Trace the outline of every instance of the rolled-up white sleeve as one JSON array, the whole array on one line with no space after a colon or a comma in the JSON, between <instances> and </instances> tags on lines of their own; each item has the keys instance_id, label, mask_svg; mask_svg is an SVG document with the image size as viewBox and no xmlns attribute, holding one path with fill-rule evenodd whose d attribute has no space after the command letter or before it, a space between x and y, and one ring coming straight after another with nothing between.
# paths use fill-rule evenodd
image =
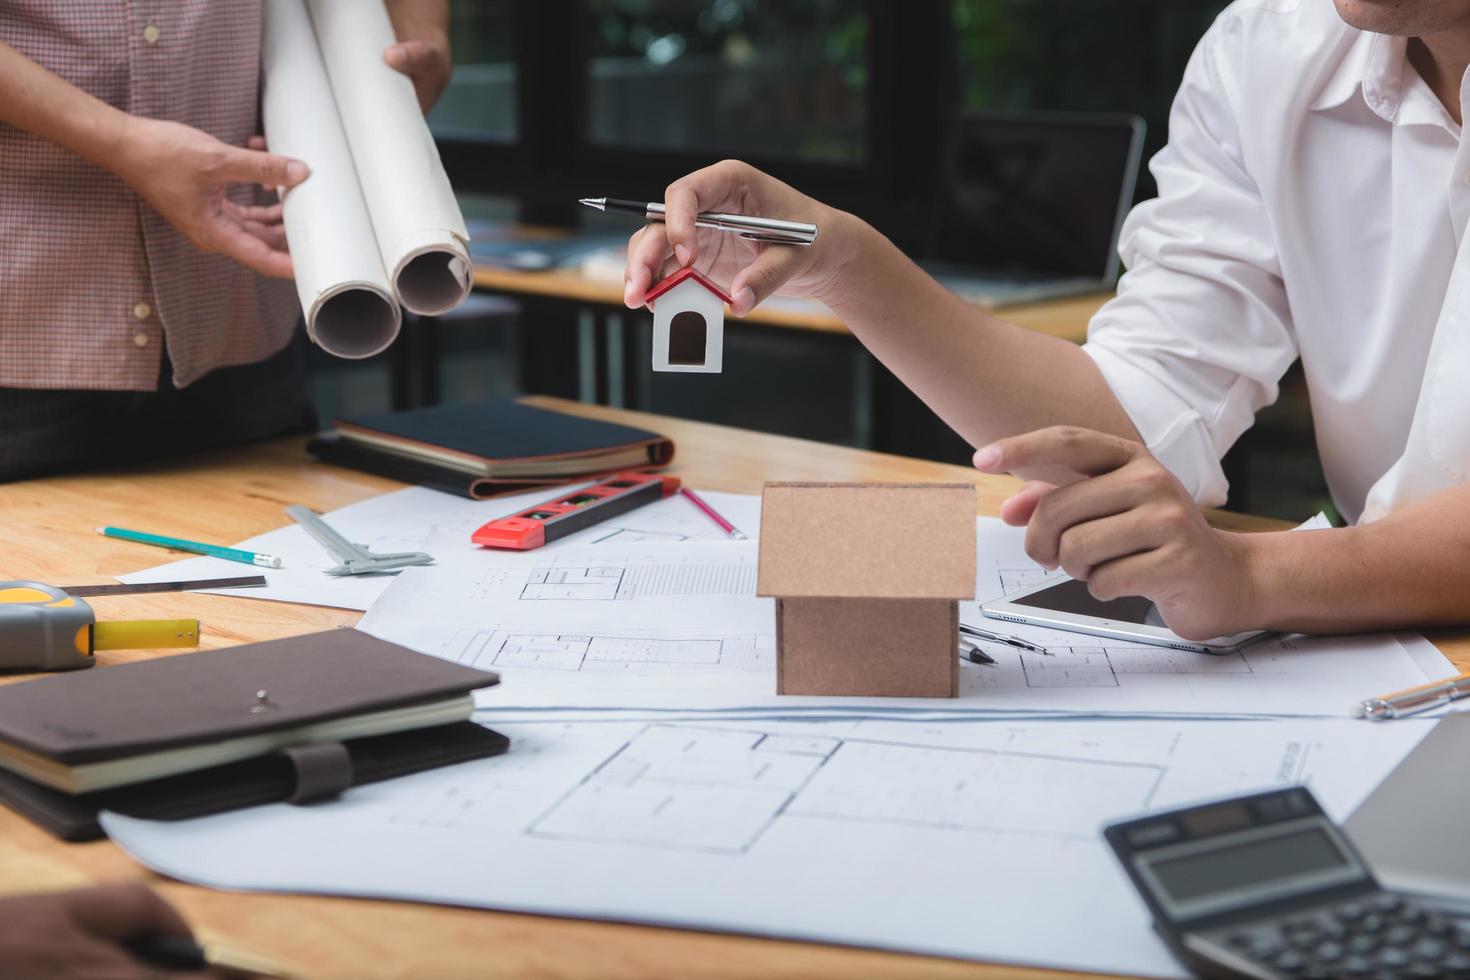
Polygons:
<instances>
[{"instance_id":1,"label":"rolled-up white sleeve","mask_svg":"<svg viewBox=\"0 0 1470 980\"><path fill-rule=\"evenodd\" d=\"M1178 477L1202 505L1224 504L1229 486L1219 461L1252 422L1257 411L1276 400L1279 381L1297 355L1269 215L1244 163L1229 68L1231 45L1241 43L1227 17L1216 23L1194 52L1171 112L1168 144L1150 163L1159 187L1159 197L1135 207L1122 228L1119 250L1128 271L1120 280L1118 294L1093 317L1084 349L1091 356L1153 454Z\"/></svg>"}]
</instances>

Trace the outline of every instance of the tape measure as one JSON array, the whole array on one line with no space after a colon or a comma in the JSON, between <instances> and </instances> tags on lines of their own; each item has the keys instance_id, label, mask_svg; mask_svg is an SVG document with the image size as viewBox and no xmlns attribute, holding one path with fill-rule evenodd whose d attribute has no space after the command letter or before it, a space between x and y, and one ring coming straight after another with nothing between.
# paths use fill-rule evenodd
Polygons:
<instances>
[{"instance_id":1,"label":"tape measure","mask_svg":"<svg viewBox=\"0 0 1470 980\"><path fill-rule=\"evenodd\" d=\"M55 587L32 581L0 582L0 670L65 670L91 667L97 650L197 647L199 640L199 620L164 620L97 622L88 603Z\"/></svg>"},{"instance_id":2,"label":"tape measure","mask_svg":"<svg viewBox=\"0 0 1470 980\"><path fill-rule=\"evenodd\" d=\"M470 539L476 544L499 549L532 550L552 541L671 495L679 490L680 480L676 477L634 472L619 474L601 483L561 496L520 512L488 522L474 532Z\"/></svg>"}]
</instances>

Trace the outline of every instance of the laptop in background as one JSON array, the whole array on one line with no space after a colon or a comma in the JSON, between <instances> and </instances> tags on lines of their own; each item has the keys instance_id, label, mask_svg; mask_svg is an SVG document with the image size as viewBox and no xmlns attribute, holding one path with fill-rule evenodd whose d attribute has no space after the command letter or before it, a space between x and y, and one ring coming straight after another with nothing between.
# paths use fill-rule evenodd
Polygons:
<instances>
[{"instance_id":1,"label":"laptop in background","mask_svg":"<svg viewBox=\"0 0 1470 980\"><path fill-rule=\"evenodd\" d=\"M1470 849L1465 840L1470 818L1470 710L1445 714L1432 730L1344 823L1344 830L1362 853L1375 876L1388 889L1406 892L1452 915L1470 916Z\"/></svg>"},{"instance_id":2,"label":"laptop in background","mask_svg":"<svg viewBox=\"0 0 1470 980\"><path fill-rule=\"evenodd\" d=\"M1144 144L1145 120L1132 114L971 110L956 117L933 217L919 264L956 293L984 306L1001 306L1109 290L1115 285L1121 267L1116 245L1122 223L1133 202Z\"/></svg>"}]
</instances>

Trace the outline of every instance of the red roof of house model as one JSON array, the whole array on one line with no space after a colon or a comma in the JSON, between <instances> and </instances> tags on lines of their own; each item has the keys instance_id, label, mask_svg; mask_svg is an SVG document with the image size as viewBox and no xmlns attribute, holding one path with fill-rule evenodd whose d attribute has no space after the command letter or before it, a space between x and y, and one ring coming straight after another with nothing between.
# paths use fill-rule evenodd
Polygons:
<instances>
[{"instance_id":1,"label":"red roof of house model","mask_svg":"<svg viewBox=\"0 0 1470 980\"><path fill-rule=\"evenodd\" d=\"M652 302L658 297L688 279L693 279L705 288L728 304L733 304L733 300L723 289L691 266L682 269L668 276L646 293L645 302L651 306Z\"/></svg>"}]
</instances>

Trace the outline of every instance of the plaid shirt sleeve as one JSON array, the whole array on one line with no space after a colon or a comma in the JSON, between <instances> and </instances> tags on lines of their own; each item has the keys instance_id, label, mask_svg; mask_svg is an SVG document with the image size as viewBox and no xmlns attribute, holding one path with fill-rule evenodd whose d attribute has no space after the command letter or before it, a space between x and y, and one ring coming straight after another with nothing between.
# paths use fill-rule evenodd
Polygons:
<instances>
[{"instance_id":1,"label":"plaid shirt sleeve","mask_svg":"<svg viewBox=\"0 0 1470 980\"><path fill-rule=\"evenodd\" d=\"M119 178L26 131L0 125L0 387L147 391L157 388L164 345L172 362L174 385L185 386L217 368L257 362L286 346L300 311L289 281L268 280L221 255L198 251ZM238 147L257 131L261 0L7 0L0 4L0 40L99 99L130 114L183 122ZM251 188L236 188L241 203L250 203Z\"/></svg>"}]
</instances>

